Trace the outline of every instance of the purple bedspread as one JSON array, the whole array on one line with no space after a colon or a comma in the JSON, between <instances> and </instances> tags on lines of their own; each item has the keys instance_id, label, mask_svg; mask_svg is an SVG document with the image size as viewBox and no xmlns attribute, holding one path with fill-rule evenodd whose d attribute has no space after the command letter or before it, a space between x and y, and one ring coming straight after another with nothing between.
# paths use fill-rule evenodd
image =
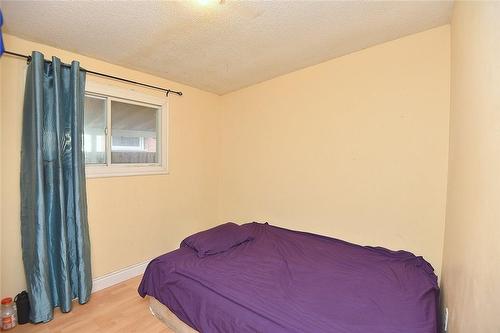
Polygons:
<instances>
[{"instance_id":1,"label":"purple bedspread","mask_svg":"<svg viewBox=\"0 0 500 333\"><path fill-rule=\"evenodd\" d=\"M199 258L193 249L184 247L159 257L150 262L139 287L140 296L151 295L164 304L182 320L195 329L203 333L222 332L318 333L322 332L343 333L437 333L437 301L439 291L436 278L431 265L422 258L405 251L394 252L383 248L365 247L322 236L283 229L266 224L250 223L241 226L250 230L255 239L216 255Z\"/></svg>"}]
</instances>

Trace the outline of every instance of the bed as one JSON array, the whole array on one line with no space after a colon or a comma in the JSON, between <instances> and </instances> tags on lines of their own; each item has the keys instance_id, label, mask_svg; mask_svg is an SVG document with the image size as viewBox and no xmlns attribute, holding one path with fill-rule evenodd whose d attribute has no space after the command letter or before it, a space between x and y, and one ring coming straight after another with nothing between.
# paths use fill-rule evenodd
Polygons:
<instances>
[{"instance_id":1,"label":"bed","mask_svg":"<svg viewBox=\"0 0 500 333\"><path fill-rule=\"evenodd\" d=\"M255 332L290 333L294 332L383 333L438 333L437 312L439 290L432 266L422 258L405 251L392 251L378 247L362 246L323 236L291 230L254 222L240 226L253 237L249 240L220 253L200 258L195 250L183 243L180 248L157 258L149 263L138 290L142 297L149 295L153 302L159 301L154 312L173 313L178 320L187 325L182 332Z\"/></svg>"}]
</instances>

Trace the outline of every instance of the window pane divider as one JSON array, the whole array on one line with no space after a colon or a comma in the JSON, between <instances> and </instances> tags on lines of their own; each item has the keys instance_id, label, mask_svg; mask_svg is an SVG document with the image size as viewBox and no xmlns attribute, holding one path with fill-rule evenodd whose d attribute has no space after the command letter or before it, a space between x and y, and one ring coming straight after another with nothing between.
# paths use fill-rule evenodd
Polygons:
<instances>
[{"instance_id":1,"label":"window pane divider","mask_svg":"<svg viewBox=\"0 0 500 333\"><path fill-rule=\"evenodd\" d=\"M111 155L112 157L111 150L111 138L112 134L111 113L111 100L108 96L108 98L106 98L106 127L105 131L106 139L106 165L109 166L112 164Z\"/></svg>"}]
</instances>

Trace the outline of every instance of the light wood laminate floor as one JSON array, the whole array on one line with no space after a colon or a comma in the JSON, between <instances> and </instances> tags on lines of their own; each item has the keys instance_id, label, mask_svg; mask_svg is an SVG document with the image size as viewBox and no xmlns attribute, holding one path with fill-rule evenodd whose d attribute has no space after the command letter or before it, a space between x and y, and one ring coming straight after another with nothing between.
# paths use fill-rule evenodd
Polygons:
<instances>
[{"instance_id":1,"label":"light wood laminate floor","mask_svg":"<svg viewBox=\"0 0 500 333\"><path fill-rule=\"evenodd\" d=\"M147 299L143 299L138 295L137 290L141 277L137 277L111 287L92 294L90 301L84 305L80 305L74 301L74 306L72 311L68 313L61 313L58 308L54 310L54 319L48 323L35 325L31 324L20 325L13 329L6 332L19 333L27 332L38 333L113 333L117 332L124 333L133 332L156 333L175 333L170 330L150 313Z\"/></svg>"}]
</instances>

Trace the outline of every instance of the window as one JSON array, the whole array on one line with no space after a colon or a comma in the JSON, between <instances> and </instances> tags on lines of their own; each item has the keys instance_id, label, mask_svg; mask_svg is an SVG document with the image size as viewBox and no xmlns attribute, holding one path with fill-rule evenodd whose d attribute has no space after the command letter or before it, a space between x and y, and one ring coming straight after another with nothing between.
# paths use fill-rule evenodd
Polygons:
<instances>
[{"instance_id":1,"label":"window","mask_svg":"<svg viewBox=\"0 0 500 333\"><path fill-rule=\"evenodd\" d=\"M165 99L142 94L137 92L98 84L90 80L87 84L84 109L84 150L86 166L86 173L88 177L104 177L167 173L167 107Z\"/></svg>"}]
</instances>

